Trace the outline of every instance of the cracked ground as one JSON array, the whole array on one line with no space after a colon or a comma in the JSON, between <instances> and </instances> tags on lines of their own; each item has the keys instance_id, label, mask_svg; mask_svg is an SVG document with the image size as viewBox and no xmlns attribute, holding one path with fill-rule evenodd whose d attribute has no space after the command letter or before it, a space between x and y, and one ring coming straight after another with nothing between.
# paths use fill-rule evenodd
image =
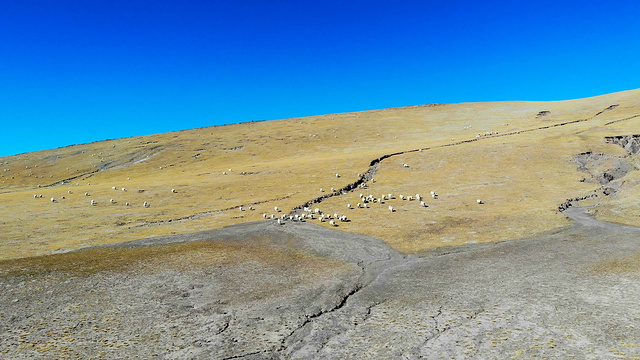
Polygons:
<instances>
[{"instance_id":1,"label":"cracked ground","mask_svg":"<svg viewBox=\"0 0 640 360\"><path fill-rule=\"evenodd\" d=\"M632 358L640 356L640 283L637 272L629 272L619 266L637 253L640 230L598 221L584 215L584 208L573 207L566 213L577 222L571 227L547 236L508 242L439 249L416 255L402 255L375 238L326 229L310 223L291 223L280 227L271 222L250 223L191 235L163 237L41 258L3 264L0 300L5 305L0 316L0 359L51 358L275 359L396 358L416 359L507 358ZM116 255L121 251L141 251L145 256L132 264L130 255L110 267L90 265L99 256ZM197 251L202 261L194 261L192 251ZM159 271L156 262L163 262L165 268Z\"/></svg>"}]
</instances>

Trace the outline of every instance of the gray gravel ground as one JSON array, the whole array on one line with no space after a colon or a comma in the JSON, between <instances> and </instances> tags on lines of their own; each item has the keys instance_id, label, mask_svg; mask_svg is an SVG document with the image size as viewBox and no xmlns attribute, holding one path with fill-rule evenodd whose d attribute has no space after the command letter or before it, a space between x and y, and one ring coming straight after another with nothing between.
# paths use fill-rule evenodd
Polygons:
<instances>
[{"instance_id":1,"label":"gray gravel ground","mask_svg":"<svg viewBox=\"0 0 640 360\"><path fill-rule=\"evenodd\" d=\"M224 266L214 263L184 270L169 266L151 271L102 271L81 276L69 276L59 271L0 275L0 359L60 358L261 359L423 358L428 359L627 359L640 358L640 274L636 271L595 271L599 266L640 254L640 229L599 222L583 214L585 209L573 207L564 212L576 221L574 226L544 237L434 250L423 254L406 256L398 253L377 239L328 229L308 223L291 223L281 226L269 221L245 224L195 234L148 239L117 246L134 247L208 240L249 247L258 236L262 239L261 249L276 249L283 260L281 267L248 255L246 260ZM296 257L299 252L311 257Z\"/></svg>"}]
</instances>

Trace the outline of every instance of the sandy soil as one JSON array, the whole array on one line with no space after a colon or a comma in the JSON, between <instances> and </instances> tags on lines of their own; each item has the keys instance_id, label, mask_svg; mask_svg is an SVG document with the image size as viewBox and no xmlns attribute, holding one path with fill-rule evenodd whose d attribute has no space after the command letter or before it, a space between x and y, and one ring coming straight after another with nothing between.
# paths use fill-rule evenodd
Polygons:
<instances>
[{"instance_id":1,"label":"sandy soil","mask_svg":"<svg viewBox=\"0 0 640 360\"><path fill-rule=\"evenodd\" d=\"M640 229L597 221L584 214L584 208L572 207L563 212L576 223L551 235L523 240L436 249L416 255L402 255L378 239L324 228L314 224L289 222L281 227L271 221L249 223L194 234L163 237L36 258L0 262L0 359L57 358L263 359L372 358L442 359L569 358L583 359L636 358L640 355L640 271L624 262L640 253Z\"/></svg>"}]
</instances>

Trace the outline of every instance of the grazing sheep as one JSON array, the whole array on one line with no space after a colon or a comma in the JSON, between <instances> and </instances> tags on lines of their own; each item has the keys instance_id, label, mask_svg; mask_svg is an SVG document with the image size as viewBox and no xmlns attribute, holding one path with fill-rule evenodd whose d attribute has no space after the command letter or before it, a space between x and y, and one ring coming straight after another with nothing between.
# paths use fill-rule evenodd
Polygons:
<instances>
[{"instance_id":1,"label":"grazing sheep","mask_svg":"<svg viewBox=\"0 0 640 360\"><path fill-rule=\"evenodd\" d=\"M172 188L171 191L173 193L177 193L177 191L176 190Z\"/></svg>"},{"instance_id":2,"label":"grazing sheep","mask_svg":"<svg viewBox=\"0 0 640 360\"><path fill-rule=\"evenodd\" d=\"M72 191L70 190L68 190L68 194L72 194Z\"/></svg>"},{"instance_id":3,"label":"grazing sheep","mask_svg":"<svg viewBox=\"0 0 640 360\"><path fill-rule=\"evenodd\" d=\"M114 186L111 187L113 188L111 189L116 190L116 187Z\"/></svg>"},{"instance_id":4,"label":"grazing sheep","mask_svg":"<svg viewBox=\"0 0 640 360\"><path fill-rule=\"evenodd\" d=\"M322 188L320 188L320 192L324 192L324 189Z\"/></svg>"},{"instance_id":5,"label":"grazing sheep","mask_svg":"<svg viewBox=\"0 0 640 360\"><path fill-rule=\"evenodd\" d=\"M408 196L407 199L409 201L413 201L413 196Z\"/></svg>"},{"instance_id":6,"label":"grazing sheep","mask_svg":"<svg viewBox=\"0 0 640 360\"><path fill-rule=\"evenodd\" d=\"M277 213L278 212L280 211L278 207L276 206L275 205L274 209Z\"/></svg>"},{"instance_id":7,"label":"grazing sheep","mask_svg":"<svg viewBox=\"0 0 640 360\"><path fill-rule=\"evenodd\" d=\"M110 203L114 204L115 202L115 200L114 199L110 199Z\"/></svg>"},{"instance_id":8,"label":"grazing sheep","mask_svg":"<svg viewBox=\"0 0 640 360\"><path fill-rule=\"evenodd\" d=\"M90 196L88 192L85 192L85 196Z\"/></svg>"},{"instance_id":9,"label":"grazing sheep","mask_svg":"<svg viewBox=\"0 0 640 360\"><path fill-rule=\"evenodd\" d=\"M336 226L337 226L336 222L333 220L332 219L329 223L331 224L329 225Z\"/></svg>"},{"instance_id":10,"label":"grazing sheep","mask_svg":"<svg viewBox=\"0 0 640 360\"><path fill-rule=\"evenodd\" d=\"M145 201L143 204L144 207L146 208L150 207L150 204L149 203Z\"/></svg>"},{"instance_id":11,"label":"grazing sheep","mask_svg":"<svg viewBox=\"0 0 640 360\"><path fill-rule=\"evenodd\" d=\"M331 192L335 192L335 189L332 187L330 188Z\"/></svg>"},{"instance_id":12,"label":"grazing sheep","mask_svg":"<svg viewBox=\"0 0 640 360\"><path fill-rule=\"evenodd\" d=\"M335 174L337 178L340 178L340 175L337 173Z\"/></svg>"},{"instance_id":13,"label":"grazing sheep","mask_svg":"<svg viewBox=\"0 0 640 360\"><path fill-rule=\"evenodd\" d=\"M43 195L41 194L39 194L39 198L43 198Z\"/></svg>"},{"instance_id":14,"label":"grazing sheep","mask_svg":"<svg viewBox=\"0 0 640 360\"><path fill-rule=\"evenodd\" d=\"M278 217L277 222L280 226L281 225L285 223L279 218Z\"/></svg>"},{"instance_id":15,"label":"grazing sheep","mask_svg":"<svg viewBox=\"0 0 640 360\"><path fill-rule=\"evenodd\" d=\"M340 221L345 222L347 221L347 217L346 215L342 215L340 218Z\"/></svg>"},{"instance_id":16,"label":"grazing sheep","mask_svg":"<svg viewBox=\"0 0 640 360\"><path fill-rule=\"evenodd\" d=\"M51 202L55 202L56 201L55 198L52 197L51 200Z\"/></svg>"},{"instance_id":17,"label":"grazing sheep","mask_svg":"<svg viewBox=\"0 0 640 360\"><path fill-rule=\"evenodd\" d=\"M399 195L399 197L401 200L405 200L405 197L403 195Z\"/></svg>"},{"instance_id":18,"label":"grazing sheep","mask_svg":"<svg viewBox=\"0 0 640 360\"><path fill-rule=\"evenodd\" d=\"M319 208L315 208L314 211L316 214L320 214L320 212L321 212Z\"/></svg>"},{"instance_id":19,"label":"grazing sheep","mask_svg":"<svg viewBox=\"0 0 640 360\"><path fill-rule=\"evenodd\" d=\"M388 207L390 212L394 212L395 211L393 207L391 206Z\"/></svg>"},{"instance_id":20,"label":"grazing sheep","mask_svg":"<svg viewBox=\"0 0 640 360\"><path fill-rule=\"evenodd\" d=\"M336 219L340 218L338 217L340 216L336 213L334 213L333 217Z\"/></svg>"},{"instance_id":21,"label":"grazing sheep","mask_svg":"<svg viewBox=\"0 0 640 360\"><path fill-rule=\"evenodd\" d=\"M320 216L319 220L321 221L319 222L324 222L325 218L324 216Z\"/></svg>"},{"instance_id":22,"label":"grazing sheep","mask_svg":"<svg viewBox=\"0 0 640 360\"><path fill-rule=\"evenodd\" d=\"M361 208L362 204L361 203L357 203L357 208Z\"/></svg>"},{"instance_id":23,"label":"grazing sheep","mask_svg":"<svg viewBox=\"0 0 640 360\"><path fill-rule=\"evenodd\" d=\"M347 208L350 209L351 209L351 204L347 204Z\"/></svg>"},{"instance_id":24,"label":"grazing sheep","mask_svg":"<svg viewBox=\"0 0 640 360\"><path fill-rule=\"evenodd\" d=\"M224 171L223 170L222 174L225 175L228 173Z\"/></svg>"},{"instance_id":25,"label":"grazing sheep","mask_svg":"<svg viewBox=\"0 0 640 360\"><path fill-rule=\"evenodd\" d=\"M232 172L232 169L228 169L229 172Z\"/></svg>"},{"instance_id":26,"label":"grazing sheep","mask_svg":"<svg viewBox=\"0 0 640 360\"><path fill-rule=\"evenodd\" d=\"M270 217L271 219L275 219L275 215L273 214L271 214Z\"/></svg>"},{"instance_id":27,"label":"grazing sheep","mask_svg":"<svg viewBox=\"0 0 640 360\"><path fill-rule=\"evenodd\" d=\"M435 199L439 196L438 195L434 193L435 194L431 194L432 198Z\"/></svg>"},{"instance_id":28,"label":"grazing sheep","mask_svg":"<svg viewBox=\"0 0 640 360\"><path fill-rule=\"evenodd\" d=\"M35 193L34 198L38 198L38 195L36 194Z\"/></svg>"},{"instance_id":29,"label":"grazing sheep","mask_svg":"<svg viewBox=\"0 0 640 360\"><path fill-rule=\"evenodd\" d=\"M409 166L409 165L405 163L402 165L406 168L410 167Z\"/></svg>"},{"instance_id":30,"label":"grazing sheep","mask_svg":"<svg viewBox=\"0 0 640 360\"><path fill-rule=\"evenodd\" d=\"M97 203L95 200L91 200L91 205L95 206Z\"/></svg>"},{"instance_id":31,"label":"grazing sheep","mask_svg":"<svg viewBox=\"0 0 640 360\"><path fill-rule=\"evenodd\" d=\"M242 211L244 211L244 208L241 206L239 206L239 210Z\"/></svg>"},{"instance_id":32,"label":"grazing sheep","mask_svg":"<svg viewBox=\"0 0 640 360\"><path fill-rule=\"evenodd\" d=\"M121 191L126 192L126 189L125 188L121 188Z\"/></svg>"},{"instance_id":33,"label":"grazing sheep","mask_svg":"<svg viewBox=\"0 0 640 360\"><path fill-rule=\"evenodd\" d=\"M131 203L127 202L126 201L125 206L130 206L130 204Z\"/></svg>"},{"instance_id":34,"label":"grazing sheep","mask_svg":"<svg viewBox=\"0 0 640 360\"><path fill-rule=\"evenodd\" d=\"M423 200L422 202L421 200L420 205L424 207L428 207L428 206Z\"/></svg>"},{"instance_id":35,"label":"grazing sheep","mask_svg":"<svg viewBox=\"0 0 640 360\"><path fill-rule=\"evenodd\" d=\"M267 219L266 218L269 216L265 213L263 213L263 218Z\"/></svg>"},{"instance_id":36,"label":"grazing sheep","mask_svg":"<svg viewBox=\"0 0 640 360\"><path fill-rule=\"evenodd\" d=\"M393 195L390 193L388 194L387 195L388 200L389 199L393 199Z\"/></svg>"},{"instance_id":37,"label":"grazing sheep","mask_svg":"<svg viewBox=\"0 0 640 360\"><path fill-rule=\"evenodd\" d=\"M251 204L249 207L249 210L254 210L253 206Z\"/></svg>"},{"instance_id":38,"label":"grazing sheep","mask_svg":"<svg viewBox=\"0 0 640 360\"><path fill-rule=\"evenodd\" d=\"M66 199L66 197L64 196L62 196L61 199Z\"/></svg>"},{"instance_id":39,"label":"grazing sheep","mask_svg":"<svg viewBox=\"0 0 640 360\"><path fill-rule=\"evenodd\" d=\"M480 199L478 199L476 200L478 204L483 204L483 201Z\"/></svg>"}]
</instances>

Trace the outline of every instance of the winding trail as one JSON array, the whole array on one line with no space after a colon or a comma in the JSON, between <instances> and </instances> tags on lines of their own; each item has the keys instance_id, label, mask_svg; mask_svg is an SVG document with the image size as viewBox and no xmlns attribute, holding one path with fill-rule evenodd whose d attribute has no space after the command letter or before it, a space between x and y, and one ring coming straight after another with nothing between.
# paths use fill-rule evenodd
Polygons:
<instances>
[{"instance_id":1,"label":"winding trail","mask_svg":"<svg viewBox=\"0 0 640 360\"><path fill-rule=\"evenodd\" d=\"M427 151L429 150L461 145L491 138L506 137L563 126L584 122L592 120L602 114L615 109L618 105L614 104L598 112L589 118L567 121L545 126L529 129L514 131L492 135L478 137L445 144L432 147L427 147L397 152L386 154L374 159L370 162L368 170L363 174L354 182L347 185L328 194L315 198L293 208L289 215L297 213L302 209L320 203L329 198L336 196L344 195L357 189L373 179L373 177L378 170L381 162L386 159L396 156L410 153ZM640 114L622 119L612 121L605 124L606 125L612 124L621 121L629 120L640 116Z\"/></svg>"}]
</instances>

